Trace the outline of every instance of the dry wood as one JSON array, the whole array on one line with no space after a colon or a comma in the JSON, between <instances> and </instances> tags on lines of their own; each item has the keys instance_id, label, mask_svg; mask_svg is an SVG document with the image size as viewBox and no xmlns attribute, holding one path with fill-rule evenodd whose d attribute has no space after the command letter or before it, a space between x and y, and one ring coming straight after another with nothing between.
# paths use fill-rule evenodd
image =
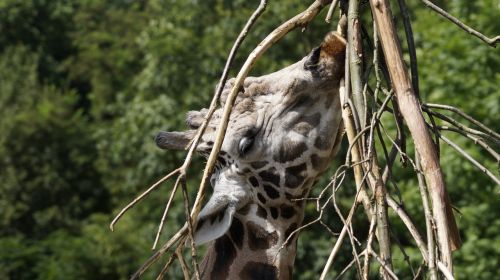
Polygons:
<instances>
[{"instance_id":1,"label":"dry wood","mask_svg":"<svg viewBox=\"0 0 500 280\"><path fill-rule=\"evenodd\" d=\"M452 263L451 250L460 247L460 239L457 227L455 222L438 159L436 148L426 127L426 124L421 111L419 102L414 93L405 66L402 55L401 47L398 39L396 33L389 4L387 0L370 0L371 7L380 37L381 43L387 63L392 83L397 99L397 101L415 143L416 149L421 156L421 162L423 169L430 191L433 207L433 213L435 218L438 235L437 239L443 263L452 271Z\"/></svg>"},{"instance_id":2,"label":"dry wood","mask_svg":"<svg viewBox=\"0 0 500 280\"><path fill-rule=\"evenodd\" d=\"M420 193L421 193L422 203L424 210L426 225L427 240L428 256L428 261L427 261L430 273L430 280L437 280L437 275L435 258L434 241L434 232L432 218L432 214L429 205L429 201L427 191L427 187L424 176L421 172L420 158L417 152L415 156L415 160L417 167L417 175Z\"/></svg>"}]
</instances>

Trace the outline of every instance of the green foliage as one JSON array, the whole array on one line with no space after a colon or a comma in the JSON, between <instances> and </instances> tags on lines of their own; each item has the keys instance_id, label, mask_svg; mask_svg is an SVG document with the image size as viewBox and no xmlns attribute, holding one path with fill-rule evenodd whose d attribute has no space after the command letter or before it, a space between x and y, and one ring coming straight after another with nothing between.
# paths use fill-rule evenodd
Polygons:
<instances>
[{"instance_id":1,"label":"green foliage","mask_svg":"<svg viewBox=\"0 0 500 280\"><path fill-rule=\"evenodd\" d=\"M150 254L150 247L170 189L165 185L128 213L111 233L107 226L114 215L140 191L181 163L184 153L166 153L156 148L152 140L158 130L182 129L186 111L207 106L234 40L257 3L243 0L175 1L171 0L125 1L0 0L0 174L0 279L127 279ZM413 4L410 8L416 40L421 82L421 95L425 101L457 106L499 131L500 54L419 4ZM456 271L460 279L492 279L500 274L496 261L500 253L497 235L500 229L498 187L450 148L441 144L441 159L453 202L461 211L459 222L465 244L455 255ZM324 13L303 32L294 31L265 54L250 74L257 75L276 70L299 59L313 47L331 27L321 22ZM303 233L299 242L295 269L298 279L316 279L324 264L334 240L324 227L316 225ZM306 7L307 1L287 0L269 3L266 11L239 50L232 72L233 76L256 44L277 25ZM484 33L492 35L500 29L500 21L496 20L499 7L494 0L481 1L453 1L443 7ZM418 191L412 170L398 165L394 173L406 207L422 230L424 223ZM420 265L421 259L403 225L394 219L394 237L399 239L414 267ZM474 143L451 134L446 134L473 156L494 170L497 166ZM173 209L162 240L175 231L185 218L179 202ZM339 203L345 216L355 194L351 181L337 193ZM330 275L338 274L351 260L351 249L346 242ZM197 159L188 175L188 185L192 196L204 161ZM331 206L324 218L336 233L341 230L341 223ZM354 225L357 236L362 240L368 229L368 221L360 214ZM394 263L403 268L404 255L394 246ZM315 204L307 206L306 221L315 218ZM182 275L178 266L169 275L176 280ZM156 266L145 276L152 279L161 268ZM351 269L345 279L354 278L355 271ZM395 271L406 277L410 271ZM327 183L329 172L319 185Z\"/></svg>"}]
</instances>

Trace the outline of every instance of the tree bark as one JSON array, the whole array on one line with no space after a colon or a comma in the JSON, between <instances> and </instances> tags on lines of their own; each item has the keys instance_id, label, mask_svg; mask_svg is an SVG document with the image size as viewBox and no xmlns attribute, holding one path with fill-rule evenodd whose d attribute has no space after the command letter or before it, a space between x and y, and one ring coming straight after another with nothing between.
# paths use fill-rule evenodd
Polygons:
<instances>
[{"instance_id":1,"label":"tree bark","mask_svg":"<svg viewBox=\"0 0 500 280\"><path fill-rule=\"evenodd\" d=\"M376 22L387 64L393 88L395 92L398 104L409 129L415 144L416 149L421 156L421 162L424 175L428 184L432 202L433 213L437 228L437 239L442 261L451 272L452 270L452 263L451 250L459 248L460 244L460 239L457 226L454 219L442 172L440 166L436 148L428 131L426 125L421 109L420 104L414 93L403 59L400 43L396 33L389 4L387 0L370 0L373 15Z\"/></svg>"}]
</instances>

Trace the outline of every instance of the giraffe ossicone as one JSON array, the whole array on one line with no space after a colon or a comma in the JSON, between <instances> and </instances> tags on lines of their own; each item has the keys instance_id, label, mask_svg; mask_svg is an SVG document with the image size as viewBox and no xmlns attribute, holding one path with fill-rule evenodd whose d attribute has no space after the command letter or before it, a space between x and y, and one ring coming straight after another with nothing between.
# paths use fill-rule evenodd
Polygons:
<instances>
[{"instance_id":1,"label":"giraffe ossicone","mask_svg":"<svg viewBox=\"0 0 500 280\"><path fill-rule=\"evenodd\" d=\"M339 83L344 74L345 40L332 31L325 38L319 47L313 49L311 53L298 62L276 72L259 77L247 77L238 95L231 114L225 138L211 180L213 193L200 213L195 231L195 241L197 245L210 244L200 268L203 279L291 279L296 250L297 235L289 236L301 225L304 214L304 201L314 183L325 170L339 148L343 133L339 95ZM204 120L207 109L191 111L187 113L187 124L191 129L183 132L160 132L155 140L158 146L165 149L187 149L197 130ZM198 152L206 156L210 153L222 113L221 107L214 114L197 148ZM234 80L228 80L221 97L221 106L225 103L228 94L234 84Z\"/></svg>"}]
</instances>

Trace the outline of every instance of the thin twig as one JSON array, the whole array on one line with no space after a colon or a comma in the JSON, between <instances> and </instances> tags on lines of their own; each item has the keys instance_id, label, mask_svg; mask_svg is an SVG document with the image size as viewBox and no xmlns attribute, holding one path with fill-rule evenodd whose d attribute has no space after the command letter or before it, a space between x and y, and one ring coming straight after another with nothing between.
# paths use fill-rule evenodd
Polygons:
<instances>
[{"instance_id":1,"label":"thin twig","mask_svg":"<svg viewBox=\"0 0 500 280\"><path fill-rule=\"evenodd\" d=\"M333 0L331 3L327 13L327 15L325 19L326 22L329 23L330 23L335 9L338 3L338 0Z\"/></svg>"},{"instance_id":2,"label":"thin twig","mask_svg":"<svg viewBox=\"0 0 500 280\"><path fill-rule=\"evenodd\" d=\"M358 188L353 204L346 219L342 220L344 225L331 252L327 261L320 276L320 280L326 279L327 273L334 261L335 257L339 251L344 239L346 234L350 233L348 225L351 223L351 220L357 208L358 204L358 196L362 194L362 188ZM344 218L341 215L338 216L342 219ZM370 217L371 219L371 214Z\"/></svg>"},{"instance_id":3,"label":"thin twig","mask_svg":"<svg viewBox=\"0 0 500 280\"><path fill-rule=\"evenodd\" d=\"M170 266L173 262L177 255L175 251L174 253L172 253L157 277L156 280L162 280L166 274Z\"/></svg>"},{"instance_id":4,"label":"thin twig","mask_svg":"<svg viewBox=\"0 0 500 280\"><path fill-rule=\"evenodd\" d=\"M499 154L481 138L476 136L472 134L457 128L446 126L437 126L437 130L438 129L442 131L450 131L461 134L462 135L474 141L474 143L478 144L494 157L498 164L500 165L500 154Z\"/></svg>"},{"instance_id":5,"label":"thin twig","mask_svg":"<svg viewBox=\"0 0 500 280\"><path fill-rule=\"evenodd\" d=\"M173 171L156 182L149 188L131 202L121 210L111 222L109 227L111 231L114 231L114 226L118 221L124 214L127 211L132 208L135 204L141 200L150 193L157 187L162 183L167 180L171 177L179 172L180 168L178 168Z\"/></svg>"},{"instance_id":6,"label":"thin twig","mask_svg":"<svg viewBox=\"0 0 500 280\"><path fill-rule=\"evenodd\" d=\"M172 190L163 213L157 232L152 248L153 250L156 249L157 244L159 240L165 222L172 203L177 190L181 180L182 180L182 175L178 177L173 189Z\"/></svg>"},{"instance_id":7,"label":"thin twig","mask_svg":"<svg viewBox=\"0 0 500 280\"><path fill-rule=\"evenodd\" d=\"M149 267L153 264L171 248L175 243L180 242L178 243L184 242L186 234L187 234L188 228L187 224L185 224L181 229L154 254L131 276L131 280L135 280L140 278Z\"/></svg>"},{"instance_id":8,"label":"thin twig","mask_svg":"<svg viewBox=\"0 0 500 280\"><path fill-rule=\"evenodd\" d=\"M335 279L336 280L342 279L342 278L347 271L351 268L356 261L356 258L353 258L353 260L338 274ZM364 254L364 252L362 252L359 257L363 255L361 254Z\"/></svg>"},{"instance_id":9,"label":"thin twig","mask_svg":"<svg viewBox=\"0 0 500 280\"><path fill-rule=\"evenodd\" d=\"M183 274L185 280L190 280L191 278L190 279L189 269L182 253L182 248L183 247L179 246L176 251L177 258L179 261ZM198 277L197 279L199 279Z\"/></svg>"},{"instance_id":10,"label":"thin twig","mask_svg":"<svg viewBox=\"0 0 500 280\"><path fill-rule=\"evenodd\" d=\"M422 274L424 273L425 269L425 262L422 262L418 269L416 274L414 275L413 280L423 279L422 278Z\"/></svg>"},{"instance_id":11,"label":"thin twig","mask_svg":"<svg viewBox=\"0 0 500 280\"><path fill-rule=\"evenodd\" d=\"M416 51L411 23L407 7L405 0L398 0L399 7L403 18L403 22L410 59L410 70L412 79L412 85L416 95L420 100L419 84L418 67L417 62Z\"/></svg>"},{"instance_id":12,"label":"thin twig","mask_svg":"<svg viewBox=\"0 0 500 280\"><path fill-rule=\"evenodd\" d=\"M194 232L192 224L191 216L189 214L189 203L187 189L185 180L182 180L181 185L182 185L182 189L183 199L185 209L186 219L188 227L188 237L190 244L191 250L191 254L193 265L195 272L195 279L200 280L200 276L199 267L197 262L197 258L196 247L194 241Z\"/></svg>"},{"instance_id":13,"label":"thin twig","mask_svg":"<svg viewBox=\"0 0 500 280\"><path fill-rule=\"evenodd\" d=\"M483 124L479 121L475 119L461 110L455 107L449 105L437 104L430 103L426 103L422 106L429 108L442 109L450 111L455 113L461 116L470 122L474 124L482 129L488 134L498 140L500 140L500 134L494 131L490 128Z\"/></svg>"},{"instance_id":14,"label":"thin twig","mask_svg":"<svg viewBox=\"0 0 500 280\"><path fill-rule=\"evenodd\" d=\"M367 254L365 253L367 252L365 249L364 251L360 253L357 257L357 258L355 256L353 259L337 276L335 279L336 280L338 280L342 278L345 273L349 270L356 261L357 259L358 258L363 256L364 254L365 258Z\"/></svg>"},{"instance_id":15,"label":"thin twig","mask_svg":"<svg viewBox=\"0 0 500 280\"><path fill-rule=\"evenodd\" d=\"M357 269L359 276L361 276L362 270L361 271L361 266L356 248L356 244L354 243L354 239L351 220L347 221L344 218L336 202L336 196L335 192L332 196L333 198L333 202L334 208L337 214L341 220L347 230L351 244L353 255L356 261ZM356 204L357 204L357 197L359 193L360 188L356 194L353 205L350 209L354 209ZM337 240L337 242L342 242L342 240ZM365 177L368 176L366 172ZM352 212L353 215L355 213L353 212ZM349 214L351 214L351 211L350 212Z\"/></svg>"},{"instance_id":16,"label":"thin twig","mask_svg":"<svg viewBox=\"0 0 500 280\"><path fill-rule=\"evenodd\" d=\"M387 272L389 276L395 280L397 280L399 279L395 273L393 272L391 268L387 266L384 262L373 250L369 251L372 256L379 262L382 268L383 269Z\"/></svg>"},{"instance_id":17,"label":"thin twig","mask_svg":"<svg viewBox=\"0 0 500 280\"><path fill-rule=\"evenodd\" d=\"M410 257L406 252L403 245L399 239L396 233L391 227L390 229L391 235L403 256L403 259L406 263L410 269L411 272L414 277L415 275L415 273L412 265L410 259Z\"/></svg>"},{"instance_id":18,"label":"thin twig","mask_svg":"<svg viewBox=\"0 0 500 280\"><path fill-rule=\"evenodd\" d=\"M376 222L375 215L373 215L370 224L369 231L365 253L364 265L363 272L363 278L361 279L368 280L369 270L370 259L369 256L370 256L369 252L371 249L371 245L373 240L373 236L374 236Z\"/></svg>"},{"instance_id":19,"label":"thin twig","mask_svg":"<svg viewBox=\"0 0 500 280\"><path fill-rule=\"evenodd\" d=\"M491 38L488 37L474 29L468 26L455 17L451 15L433 3L427 0L422 0L424 4L439 14L452 22L456 25L470 34L480 39L492 47L496 47L496 43L500 40L500 36L498 36Z\"/></svg>"},{"instance_id":20,"label":"thin twig","mask_svg":"<svg viewBox=\"0 0 500 280\"><path fill-rule=\"evenodd\" d=\"M457 121L456 120L438 112L433 111L431 110L427 107L423 107L424 112L425 111L431 115L436 117L451 124L460 129L468 133L481 137L494 143L499 146L500 146L500 138L496 137L494 134L481 131L470 128Z\"/></svg>"},{"instance_id":21,"label":"thin twig","mask_svg":"<svg viewBox=\"0 0 500 280\"><path fill-rule=\"evenodd\" d=\"M437 264L437 265L439 269L443 274L447 280L455 280L454 276L452 274L446 266L442 262L438 261Z\"/></svg>"},{"instance_id":22,"label":"thin twig","mask_svg":"<svg viewBox=\"0 0 500 280\"><path fill-rule=\"evenodd\" d=\"M386 197L387 203L401 219L409 231L416 243L416 244L420 251L423 258L427 263L428 260L428 254L426 245L418 229L413 221L406 211L393 199L388 195Z\"/></svg>"},{"instance_id":23,"label":"thin twig","mask_svg":"<svg viewBox=\"0 0 500 280\"><path fill-rule=\"evenodd\" d=\"M440 134L440 138L446 143L453 148L468 160L482 172L489 176L496 184L500 185L500 179L495 176L492 172L477 161L471 156L456 144L452 141L446 137Z\"/></svg>"},{"instance_id":24,"label":"thin twig","mask_svg":"<svg viewBox=\"0 0 500 280\"><path fill-rule=\"evenodd\" d=\"M348 232L348 226L344 225L342 230L339 235L335 244L323 269L322 273L320 277L320 280L325 280L329 269L333 263L333 261L335 257L340 249L343 240ZM353 207L352 207L348 216L347 219L349 222L352 217L352 213L356 210L358 203L355 203Z\"/></svg>"}]
</instances>

